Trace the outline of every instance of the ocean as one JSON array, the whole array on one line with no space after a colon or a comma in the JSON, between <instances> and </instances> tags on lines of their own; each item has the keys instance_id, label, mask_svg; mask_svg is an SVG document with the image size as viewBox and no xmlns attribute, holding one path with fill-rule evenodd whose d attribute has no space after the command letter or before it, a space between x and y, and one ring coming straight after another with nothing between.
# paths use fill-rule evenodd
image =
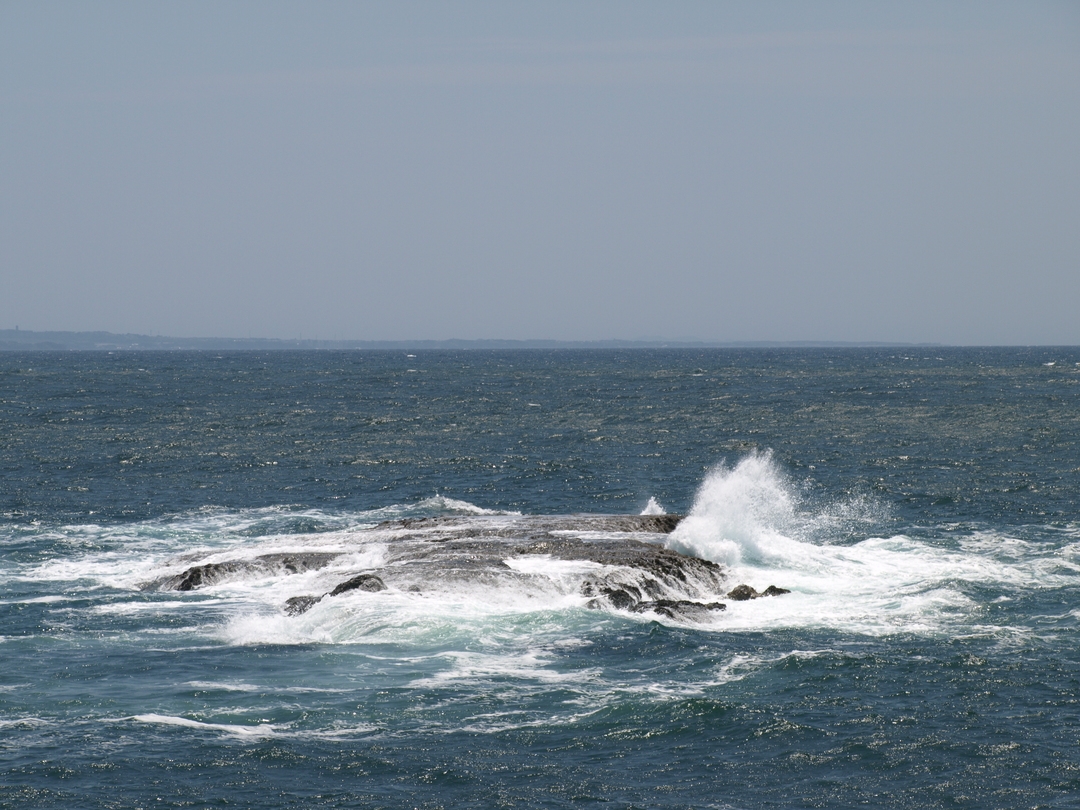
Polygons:
<instances>
[{"instance_id":1,"label":"ocean","mask_svg":"<svg viewBox=\"0 0 1080 810\"><path fill-rule=\"evenodd\" d=\"M453 808L1080 807L1080 347L863 349L163 352L0 352L0 808ZM740 601L728 594L741 585L789 592Z\"/></svg>"}]
</instances>

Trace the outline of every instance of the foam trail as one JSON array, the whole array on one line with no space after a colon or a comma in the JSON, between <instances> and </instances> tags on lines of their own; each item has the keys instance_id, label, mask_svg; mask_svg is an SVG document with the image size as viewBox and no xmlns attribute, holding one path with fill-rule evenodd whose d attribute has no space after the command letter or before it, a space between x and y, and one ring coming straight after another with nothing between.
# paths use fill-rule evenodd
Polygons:
<instances>
[{"instance_id":1,"label":"foam trail","mask_svg":"<svg viewBox=\"0 0 1080 810\"><path fill-rule=\"evenodd\" d=\"M132 719L138 722L178 726L203 730L221 731L230 734L242 737L259 738L274 736L276 732L276 727L269 724L260 724L256 726L247 726L231 724L220 724L200 722L177 716L154 714L133 715Z\"/></svg>"}]
</instances>

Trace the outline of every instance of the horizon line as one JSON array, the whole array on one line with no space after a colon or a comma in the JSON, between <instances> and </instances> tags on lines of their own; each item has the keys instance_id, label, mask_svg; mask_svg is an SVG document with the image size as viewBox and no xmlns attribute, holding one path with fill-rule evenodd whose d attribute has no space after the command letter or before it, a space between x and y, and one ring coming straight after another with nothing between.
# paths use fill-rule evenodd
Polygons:
<instances>
[{"instance_id":1,"label":"horizon line","mask_svg":"<svg viewBox=\"0 0 1080 810\"><path fill-rule=\"evenodd\" d=\"M471 339L367 339L180 337L103 331L25 330L16 327L12 329L0 329L0 351L127 351L150 350L158 351L225 350L365 350L450 349L454 350L491 349L720 348L968 348L999 346L1032 347L1068 346L1072 344L948 344L936 342L915 342L868 340L708 340L651 338L586 340L481 338Z\"/></svg>"}]
</instances>

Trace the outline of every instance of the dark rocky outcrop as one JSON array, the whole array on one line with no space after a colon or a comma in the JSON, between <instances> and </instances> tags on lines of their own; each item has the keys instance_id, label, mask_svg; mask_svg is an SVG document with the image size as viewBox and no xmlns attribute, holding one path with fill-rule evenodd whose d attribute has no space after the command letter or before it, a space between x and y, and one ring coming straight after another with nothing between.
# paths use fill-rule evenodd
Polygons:
<instances>
[{"instance_id":1,"label":"dark rocky outcrop","mask_svg":"<svg viewBox=\"0 0 1080 810\"><path fill-rule=\"evenodd\" d=\"M629 584L624 584L620 587L612 587L587 580L582 587L582 594L586 596L596 596L585 605L590 609L600 609L607 606L617 609L640 613L652 612L671 618L701 618L707 613L726 609L726 605L719 602L700 602L691 600L657 599L644 599L650 589L641 589Z\"/></svg>"},{"instance_id":2,"label":"dark rocky outcrop","mask_svg":"<svg viewBox=\"0 0 1080 810\"><path fill-rule=\"evenodd\" d=\"M679 525L680 515L571 515L549 516L485 515L436 517L383 522L373 527L353 529L345 544L355 537L356 550L370 550L379 561L373 568L369 556L366 570L343 571L336 585L324 575L319 577L322 593L289 597L282 606L288 615L300 615L324 599L352 593L472 593L482 600L484 593L521 589L542 599L556 591L564 595L577 592L586 599L586 607L656 615L673 619L700 620L726 607L716 599L724 594L737 602L787 592L774 586L761 593L743 584L731 590L723 566L665 548L664 537ZM198 556L187 558L185 571L144 585L145 590L189 591L235 578L297 573L325 568L336 560L339 566L354 549L348 548L339 552L285 552L219 562L201 562Z\"/></svg>"}]
</instances>

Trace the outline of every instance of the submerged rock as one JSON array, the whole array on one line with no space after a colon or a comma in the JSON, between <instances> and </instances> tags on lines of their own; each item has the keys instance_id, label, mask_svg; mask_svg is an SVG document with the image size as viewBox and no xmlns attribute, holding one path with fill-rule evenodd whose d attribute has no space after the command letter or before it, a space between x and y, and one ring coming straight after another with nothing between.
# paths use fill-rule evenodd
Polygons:
<instances>
[{"instance_id":1,"label":"submerged rock","mask_svg":"<svg viewBox=\"0 0 1080 810\"><path fill-rule=\"evenodd\" d=\"M791 592L790 590L782 588L772 585L771 585L761 594L764 596L773 596L787 594Z\"/></svg>"},{"instance_id":2,"label":"submerged rock","mask_svg":"<svg viewBox=\"0 0 1080 810\"><path fill-rule=\"evenodd\" d=\"M316 552L301 552L297 553L280 553L264 555L250 559L231 560L192 566L180 574L153 581L142 586L142 591L190 591L230 579L291 574L324 568L341 554Z\"/></svg>"},{"instance_id":3,"label":"submerged rock","mask_svg":"<svg viewBox=\"0 0 1080 810\"><path fill-rule=\"evenodd\" d=\"M648 602L643 602L633 607L633 611L638 613L651 612L673 619L695 619L700 620L712 612L726 610L726 605L719 602L704 603L685 600L656 600Z\"/></svg>"},{"instance_id":4,"label":"submerged rock","mask_svg":"<svg viewBox=\"0 0 1080 810\"><path fill-rule=\"evenodd\" d=\"M643 591L631 585L616 587L597 586L593 581L586 581L582 587L583 596L591 596L599 591L599 596L590 600L585 606L590 609L601 609L605 606L637 613L653 612L671 618L701 618L707 613L726 609L726 605L720 602L704 602L682 599L643 599Z\"/></svg>"},{"instance_id":5,"label":"submerged rock","mask_svg":"<svg viewBox=\"0 0 1080 810\"><path fill-rule=\"evenodd\" d=\"M322 599L322 596L297 596L287 599L285 605L285 610L286 614L292 616L299 615L307 611Z\"/></svg>"}]
</instances>

